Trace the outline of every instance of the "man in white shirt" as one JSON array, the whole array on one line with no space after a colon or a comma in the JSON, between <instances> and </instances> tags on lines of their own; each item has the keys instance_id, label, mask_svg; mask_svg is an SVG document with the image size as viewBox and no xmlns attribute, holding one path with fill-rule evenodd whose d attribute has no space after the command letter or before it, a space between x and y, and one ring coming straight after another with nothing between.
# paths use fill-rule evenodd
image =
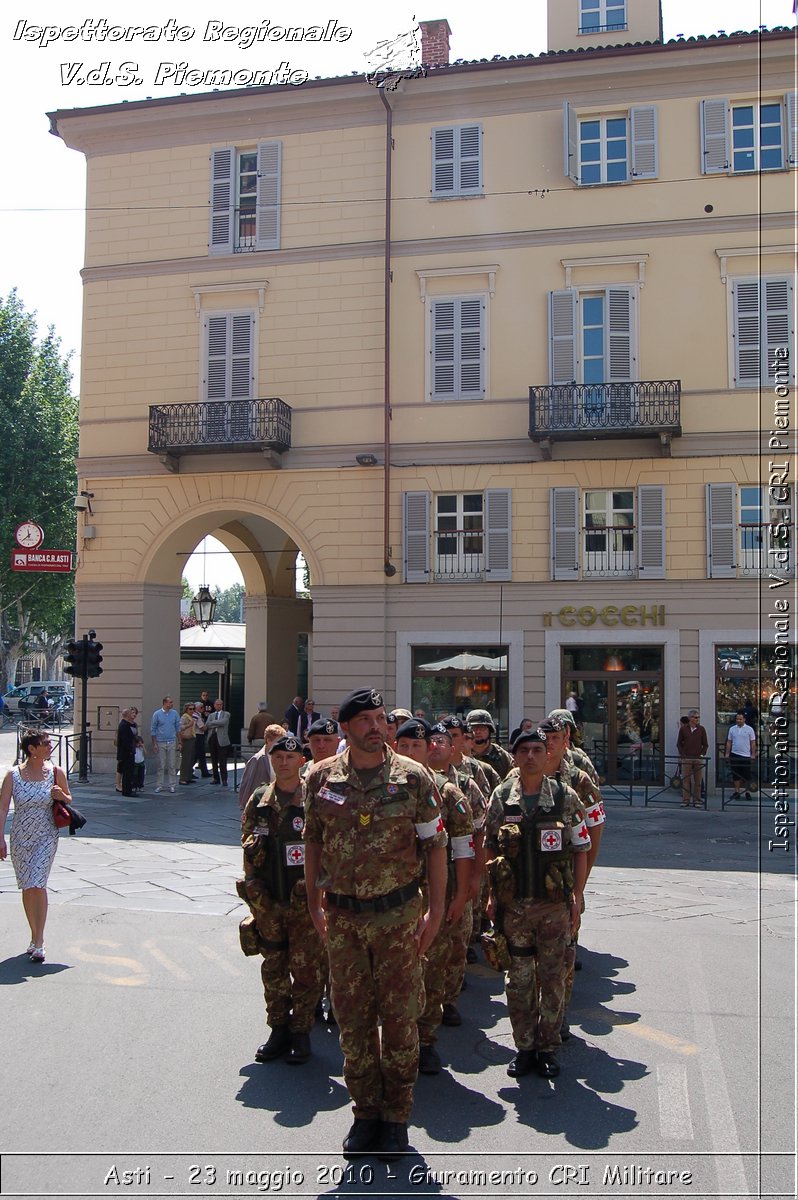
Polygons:
<instances>
[{"instance_id":1,"label":"man in white shirt","mask_svg":"<svg viewBox=\"0 0 798 1200\"><path fill-rule=\"evenodd\" d=\"M756 734L753 728L746 723L744 710L737 710L735 724L730 727L725 745L725 757L729 762L734 788L733 799L741 798L743 786L745 787L744 798L751 801L750 786L752 765L756 757Z\"/></svg>"}]
</instances>

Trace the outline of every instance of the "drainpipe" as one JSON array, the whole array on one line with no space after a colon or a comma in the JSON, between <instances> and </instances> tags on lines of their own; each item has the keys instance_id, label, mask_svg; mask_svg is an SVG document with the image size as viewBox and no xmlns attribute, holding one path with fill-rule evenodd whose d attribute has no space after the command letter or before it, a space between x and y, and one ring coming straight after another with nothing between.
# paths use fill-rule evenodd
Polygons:
<instances>
[{"instance_id":1,"label":"drainpipe","mask_svg":"<svg viewBox=\"0 0 798 1200\"><path fill-rule=\"evenodd\" d=\"M390 559L390 466L391 444L390 435L391 413L390 381L391 353L391 205L393 140L392 135L392 109L386 97L384 88L377 88L386 112L385 218L384 247L384 462L383 530L384 572L387 577L396 576L397 569Z\"/></svg>"}]
</instances>

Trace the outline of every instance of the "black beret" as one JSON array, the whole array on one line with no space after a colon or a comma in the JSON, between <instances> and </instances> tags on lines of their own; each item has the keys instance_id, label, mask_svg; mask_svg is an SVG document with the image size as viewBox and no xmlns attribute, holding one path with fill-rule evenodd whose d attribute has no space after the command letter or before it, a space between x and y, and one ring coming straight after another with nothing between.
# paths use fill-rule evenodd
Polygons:
<instances>
[{"instance_id":1,"label":"black beret","mask_svg":"<svg viewBox=\"0 0 798 1200\"><path fill-rule=\"evenodd\" d=\"M511 751L514 753L518 747L527 742L532 741L546 744L546 733L539 729L532 730L522 731L517 734L511 745Z\"/></svg>"},{"instance_id":2,"label":"black beret","mask_svg":"<svg viewBox=\"0 0 798 1200\"><path fill-rule=\"evenodd\" d=\"M538 730L544 733L561 732L565 730L567 722L559 716L550 716L538 722Z\"/></svg>"},{"instance_id":3,"label":"black beret","mask_svg":"<svg viewBox=\"0 0 798 1200\"><path fill-rule=\"evenodd\" d=\"M447 718L431 727L431 734L442 734L448 737L449 741L452 741L450 729L460 726L459 718ZM459 723L455 726L449 725L448 722L453 720Z\"/></svg>"},{"instance_id":4,"label":"black beret","mask_svg":"<svg viewBox=\"0 0 798 1200\"><path fill-rule=\"evenodd\" d=\"M350 693L339 706L339 721L346 722L362 712L376 710L384 707L383 697L379 692L371 688L360 688Z\"/></svg>"},{"instance_id":5,"label":"black beret","mask_svg":"<svg viewBox=\"0 0 798 1200\"><path fill-rule=\"evenodd\" d=\"M270 755L282 750L295 753L304 754L304 751L299 739L292 734L287 734L273 743L268 752Z\"/></svg>"},{"instance_id":6,"label":"black beret","mask_svg":"<svg viewBox=\"0 0 798 1200\"><path fill-rule=\"evenodd\" d=\"M439 724L444 727L446 731L453 729L466 729L466 723L462 718L452 715L443 717Z\"/></svg>"},{"instance_id":7,"label":"black beret","mask_svg":"<svg viewBox=\"0 0 798 1200\"><path fill-rule=\"evenodd\" d=\"M320 735L332 736L333 735L340 735L340 731L336 722L327 718L322 718L313 722L307 730L307 736Z\"/></svg>"},{"instance_id":8,"label":"black beret","mask_svg":"<svg viewBox=\"0 0 798 1200\"><path fill-rule=\"evenodd\" d=\"M399 718L393 713L391 713L386 716L387 725L398 726L399 722Z\"/></svg>"},{"instance_id":9,"label":"black beret","mask_svg":"<svg viewBox=\"0 0 798 1200\"><path fill-rule=\"evenodd\" d=\"M398 741L402 738L414 740L423 740L428 741L431 734L431 726L426 720L419 718L413 718L412 720L406 721L398 728L396 736Z\"/></svg>"}]
</instances>

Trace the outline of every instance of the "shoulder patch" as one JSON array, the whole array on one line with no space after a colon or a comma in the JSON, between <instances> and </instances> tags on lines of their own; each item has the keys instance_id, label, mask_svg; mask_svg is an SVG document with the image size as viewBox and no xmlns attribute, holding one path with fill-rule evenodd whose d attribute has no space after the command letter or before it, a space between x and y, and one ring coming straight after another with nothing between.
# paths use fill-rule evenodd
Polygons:
<instances>
[{"instance_id":1,"label":"shoulder patch","mask_svg":"<svg viewBox=\"0 0 798 1200\"><path fill-rule=\"evenodd\" d=\"M465 806L462 801L457 801L455 807L457 811L463 815L466 815L466 810Z\"/></svg>"}]
</instances>

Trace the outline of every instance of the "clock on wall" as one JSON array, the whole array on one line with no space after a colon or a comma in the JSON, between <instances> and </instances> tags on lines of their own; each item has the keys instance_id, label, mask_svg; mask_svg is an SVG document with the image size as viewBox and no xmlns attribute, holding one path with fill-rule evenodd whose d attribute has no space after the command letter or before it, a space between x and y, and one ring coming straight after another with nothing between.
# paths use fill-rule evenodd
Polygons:
<instances>
[{"instance_id":1,"label":"clock on wall","mask_svg":"<svg viewBox=\"0 0 798 1200\"><path fill-rule=\"evenodd\" d=\"M41 545L44 539L44 531L39 525L32 521L25 521L18 526L15 532L16 541L19 546L26 549L36 549Z\"/></svg>"}]
</instances>

